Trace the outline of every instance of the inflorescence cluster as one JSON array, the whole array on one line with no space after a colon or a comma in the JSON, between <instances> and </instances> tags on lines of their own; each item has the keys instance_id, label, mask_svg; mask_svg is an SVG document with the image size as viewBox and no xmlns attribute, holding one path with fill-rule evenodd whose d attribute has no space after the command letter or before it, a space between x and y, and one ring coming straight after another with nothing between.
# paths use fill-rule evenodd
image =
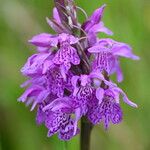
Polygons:
<instances>
[{"instance_id":1,"label":"inflorescence cluster","mask_svg":"<svg viewBox=\"0 0 150 150\"><path fill-rule=\"evenodd\" d=\"M19 99L19 101L24 102L28 105L32 105L30 110L37 109L36 122L41 125L43 122L48 129L48 136L58 133L58 137L63 140L68 140L80 132L78 126L78 122L83 116L87 118L88 121L95 125L103 122L105 128L107 129L110 123L117 124L121 122L123 117L122 110L119 103L121 95L124 102L133 107L137 107L137 105L129 100L123 90L110 80L110 75L115 73L117 77L117 82L122 82L123 78L119 60L122 57L138 60L140 58L133 54L130 46L124 43L115 41L115 40L108 38L100 38L96 35L103 32L108 35L114 34L109 29L105 27L102 18L105 5L95 10L89 18L82 8L75 6L73 0L55 0L55 7L53 10L53 19L46 18L49 25L57 34L42 33L35 36L28 42L35 46L36 46L36 54L29 57L26 63L21 70L22 74L29 79L21 85L23 87L27 86L27 89ZM86 18L83 24L79 24L77 14L78 10L82 11Z\"/></svg>"}]
</instances>

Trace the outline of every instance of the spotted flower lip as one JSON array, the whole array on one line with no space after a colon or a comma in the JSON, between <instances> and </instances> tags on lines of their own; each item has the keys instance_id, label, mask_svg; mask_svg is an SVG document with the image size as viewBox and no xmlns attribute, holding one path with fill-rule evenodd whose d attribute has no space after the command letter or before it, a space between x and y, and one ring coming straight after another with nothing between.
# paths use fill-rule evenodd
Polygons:
<instances>
[{"instance_id":1,"label":"spotted flower lip","mask_svg":"<svg viewBox=\"0 0 150 150\"><path fill-rule=\"evenodd\" d=\"M128 99L128 98L124 91L120 88L110 78L112 74L116 73L118 82L123 81L123 75L121 70L119 57L129 58L133 60L139 60L139 57L133 54L132 49L129 45L121 42L118 42L109 38L98 38L97 33L102 32L112 36L112 31L106 28L102 20L104 10L106 6L105 4L101 7L95 10L92 15L85 20L83 24L79 23L75 5L69 0L63 1L65 0L57 1L53 10L53 15L52 19L46 18L48 25L57 33L55 34L43 33L33 36L28 42L36 47L36 53L29 57L26 63L21 69L21 73L28 78L21 86L22 88L26 88L25 92L18 99L19 102L24 102L27 106L31 105L31 111L37 109L36 122L39 125L44 124L48 131L47 136L50 137L55 134L57 134L59 139L67 141L81 132L78 126L79 120L83 117L87 119L91 124L95 125L103 123L105 130L109 128L110 124L119 124L123 119L123 112L119 102L121 98L125 104L137 109L137 104Z\"/></svg>"},{"instance_id":2,"label":"spotted flower lip","mask_svg":"<svg viewBox=\"0 0 150 150\"><path fill-rule=\"evenodd\" d=\"M67 72L71 67L71 63L75 65L78 65L80 63L80 59L77 53L77 51L73 46L72 48L71 44L74 44L78 42L78 38L74 37L74 36L63 33L64 34L60 34L59 37L60 48L56 54L53 60L54 63L58 65L61 65L62 71Z\"/></svg>"},{"instance_id":3,"label":"spotted flower lip","mask_svg":"<svg viewBox=\"0 0 150 150\"><path fill-rule=\"evenodd\" d=\"M101 88L98 89L96 93L96 98L97 96L98 101L95 101L95 103L90 103L92 104L89 109L88 114L88 118L93 124L97 124L101 122L103 122L106 129L108 129L110 122L114 123L112 124L117 124L121 122L122 120L122 116L123 116L121 108L119 104L120 99L119 98L120 95L122 95L123 99L124 102L133 107L137 107L137 105L128 99L128 98L125 93L121 89L117 87L113 87L105 90Z\"/></svg>"},{"instance_id":4,"label":"spotted flower lip","mask_svg":"<svg viewBox=\"0 0 150 150\"><path fill-rule=\"evenodd\" d=\"M64 114L58 111L59 112L48 112L46 116L45 122L46 126L49 130L48 133L48 137L52 136L52 135L57 133L60 135L58 135L60 139L65 140L70 140L74 135L73 133L74 129L74 122L71 118L70 115L66 114ZM78 130L77 129L75 136L77 133L78 135Z\"/></svg>"}]
</instances>

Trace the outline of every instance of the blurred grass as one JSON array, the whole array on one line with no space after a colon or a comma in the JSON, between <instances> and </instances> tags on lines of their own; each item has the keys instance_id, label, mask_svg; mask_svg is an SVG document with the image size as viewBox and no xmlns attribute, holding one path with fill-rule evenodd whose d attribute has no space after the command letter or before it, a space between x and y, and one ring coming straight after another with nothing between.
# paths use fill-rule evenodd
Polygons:
<instances>
[{"instance_id":1,"label":"blurred grass","mask_svg":"<svg viewBox=\"0 0 150 150\"><path fill-rule=\"evenodd\" d=\"M22 104L17 102L17 99L23 91L19 86L25 80L21 75L19 71L22 66L25 62L28 56L29 56L33 53L32 48L28 45L27 40L35 34L42 32L50 32L52 31L45 22L45 16L51 16L51 11L53 7L53 0L0 0L0 145L0 149L5 150L63 150L64 144L62 141L58 140L56 136L49 138L46 137L47 129L43 126L38 127L35 123L35 112L31 112ZM139 62L123 59L121 64L124 72L125 80L120 85L126 92L131 99L139 105L139 109L133 109L122 103L124 114L124 121L119 125L110 127L110 129L106 132L101 125L95 127L92 133L92 150L98 150L102 149L109 150L149 150L150 148L150 101L149 102L150 94L149 88L150 84L150 68L149 70L150 61L150 0L91 0L76 0L76 3L87 11L88 15L90 15L94 9L105 3L107 4L104 17L103 19L107 27L114 31L114 39L126 42L133 46L134 52L142 58ZM79 150L79 136L78 136L67 143L68 150ZM80 19L82 22L85 16L81 16Z\"/></svg>"}]
</instances>

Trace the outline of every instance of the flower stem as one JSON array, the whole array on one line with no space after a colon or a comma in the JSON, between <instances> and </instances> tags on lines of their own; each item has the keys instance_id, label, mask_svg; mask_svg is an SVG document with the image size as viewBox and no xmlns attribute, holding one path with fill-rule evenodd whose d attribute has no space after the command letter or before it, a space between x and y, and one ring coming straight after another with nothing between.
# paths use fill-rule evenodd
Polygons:
<instances>
[{"instance_id":1,"label":"flower stem","mask_svg":"<svg viewBox=\"0 0 150 150\"><path fill-rule=\"evenodd\" d=\"M80 145L80 150L90 150L90 139L92 128L93 127L91 123L89 122L88 122L86 118L82 117L81 122L81 130Z\"/></svg>"}]
</instances>

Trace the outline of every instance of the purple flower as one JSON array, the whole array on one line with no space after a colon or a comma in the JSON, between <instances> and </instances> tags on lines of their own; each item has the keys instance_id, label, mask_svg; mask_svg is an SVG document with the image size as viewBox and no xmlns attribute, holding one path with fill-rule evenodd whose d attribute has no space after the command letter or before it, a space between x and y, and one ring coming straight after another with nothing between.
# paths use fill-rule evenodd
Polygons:
<instances>
[{"instance_id":1,"label":"purple flower","mask_svg":"<svg viewBox=\"0 0 150 150\"><path fill-rule=\"evenodd\" d=\"M31 110L33 110L37 104L42 102L46 99L49 94L49 91L43 87L35 84L36 85L33 85L28 88L27 89L23 94L18 100L22 102L26 102L27 105L31 105L29 104L33 103L32 106Z\"/></svg>"},{"instance_id":2,"label":"purple flower","mask_svg":"<svg viewBox=\"0 0 150 150\"><path fill-rule=\"evenodd\" d=\"M71 63L75 65L78 65L80 63L80 59L77 53L77 51L72 45L72 44L76 44L78 42L78 38L75 37L71 35L63 33L56 36L53 36L49 34L48 34L45 33L34 36L31 40L28 41L31 43L36 46L37 46L38 51L43 52L49 52L50 55L51 51L47 51L51 49L51 48L55 48L59 47L59 49L54 58L53 57L53 62L58 65L61 65L61 68L62 72L66 72L70 69L71 65ZM30 65L32 60L34 56L30 58L29 59L28 64ZM45 54L38 54L41 55L48 55L47 53ZM41 57L43 56L38 56Z\"/></svg>"},{"instance_id":3,"label":"purple flower","mask_svg":"<svg viewBox=\"0 0 150 150\"><path fill-rule=\"evenodd\" d=\"M24 93L19 99L19 101L25 102L26 100L27 104L32 103L33 103L31 110L33 110L36 105L44 101L47 97L47 96L51 94L56 95L61 98L64 94L65 89L66 90L68 91L72 90L71 83L71 81L72 73L70 72L67 73L64 78L59 67L55 65L51 59L53 59L53 55L52 55L49 53L40 53L32 56L27 60L27 62L21 70L22 73L27 76L31 78L31 79L22 84L22 88L23 87L30 85L31 85Z\"/></svg>"},{"instance_id":4,"label":"purple flower","mask_svg":"<svg viewBox=\"0 0 150 150\"><path fill-rule=\"evenodd\" d=\"M75 122L73 118L71 118L71 115L72 111L70 106L69 108L69 104L67 100L62 100L62 98L58 98L57 100L56 96L52 95L48 100L42 103L38 104L38 108L37 113L36 120L38 124L44 123L45 125L48 129L48 137L49 137L57 133L58 133L58 137L62 140L68 140L72 138L74 136L79 133L79 129L76 127L74 122ZM75 129L76 131L74 135L74 133ZM66 106L65 104L66 101Z\"/></svg>"},{"instance_id":5,"label":"purple flower","mask_svg":"<svg viewBox=\"0 0 150 150\"><path fill-rule=\"evenodd\" d=\"M74 136L79 133L79 130L75 121L76 120L71 117L71 114L75 113L75 111L72 99L70 98L72 97L61 97L63 98L58 98L44 107L43 106L42 112L45 112L46 116L45 123L46 127L49 129L48 134L48 136L52 136L54 134L59 133L59 138L63 140L68 140Z\"/></svg>"},{"instance_id":6,"label":"purple flower","mask_svg":"<svg viewBox=\"0 0 150 150\"><path fill-rule=\"evenodd\" d=\"M46 112L46 115L45 124L49 131L48 132L48 137L52 136L54 134L58 133L59 138L62 140L68 140L70 139L78 133L77 131L75 135L73 134L74 132L74 122L70 115L68 114L62 113L58 111L56 112L47 111L49 112Z\"/></svg>"},{"instance_id":7,"label":"purple flower","mask_svg":"<svg viewBox=\"0 0 150 150\"><path fill-rule=\"evenodd\" d=\"M52 61L51 60L53 56L52 57L51 53L37 53L39 54L35 54L28 58L27 62L26 63L21 70L22 74L26 76L32 77L39 76L45 73L47 68L51 66L52 65Z\"/></svg>"},{"instance_id":8,"label":"purple flower","mask_svg":"<svg viewBox=\"0 0 150 150\"><path fill-rule=\"evenodd\" d=\"M80 63L80 59L77 53L77 51L73 46L72 48L71 44L74 44L78 42L78 38L74 37L74 36L63 33L64 34L60 34L58 38L60 44L60 48L56 54L53 60L54 63L58 65L61 65L61 67L63 71L63 72L67 72L70 68L71 67L71 63L75 65L78 65Z\"/></svg>"},{"instance_id":9,"label":"purple flower","mask_svg":"<svg viewBox=\"0 0 150 150\"><path fill-rule=\"evenodd\" d=\"M120 82L124 79L123 78L122 72L120 66L119 57L124 57L129 58L135 60L139 60L139 57L137 56L132 53L132 48L128 45L124 43L117 42L111 39L101 39L92 47L88 49L89 52L94 54L95 55L95 59L93 65L93 69L96 70L98 69L99 70L102 72L104 70L110 75L116 72L117 73L117 77L119 83Z\"/></svg>"},{"instance_id":10,"label":"purple flower","mask_svg":"<svg viewBox=\"0 0 150 150\"><path fill-rule=\"evenodd\" d=\"M103 13L106 6L105 4L99 8L95 10L89 19L82 25L82 27L88 34L88 38L91 45L95 44L97 39L96 35L98 32L102 32L108 34L108 35L112 35L113 34L112 31L111 31L107 28L105 27L103 22L102 21Z\"/></svg>"},{"instance_id":11,"label":"purple flower","mask_svg":"<svg viewBox=\"0 0 150 150\"><path fill-rule=\"evenodd\" d=\"M86 114L87 110L86 106L84 105L86 105L95 98L95 91L97 90L96 87L92 86L94 85L94 79L96 79L100 81L101 82L103 81L105 84L111 87L116 86L116 85L104 79L103 75L99 73L98 75L97 72L93 72L89 75L73 76L71 80L73 87L74 87L73 96L75 99L75 100L79 102L81 107L84 107L83 111L82 109L83 114Z\"/></svg>"},{"instance_id":12,"label":"purple flower","mask_svg":"<svg viewBox=\"0 0 150 150\"><path fill-rule=\"evenodd\" d=\"M97 72L93 72L89 75L81 75L80 77L78 76L73 76L71 81L74 88L73 95L71 98L71 99L73 102L72 106L73 104L75 107L75 113L76 119L75 123L77 124L78 121L81 117L86 115L89 110L88 110L91 105L95 100L97 101L96 95L98 88L94 86L94 79L96 79L103 82L107 85L111 87L116 87L116 85L104 79L103 75L99 73L98 75Z\"/></svg>"},{"instance_id":13,"label":"purple flower","mask_svg":"<svg viewBox=\"0 0 150 150\"><path fill-rule=\"evenodd\" d=\"M129 100L126 95L121 89L117 87L113 87L105 90L101 88L98 89L96 93L97 101L94 98L92 105L91 104L87 115L89 120L94 124L97 124L103 122L106 129L109 127L110 122L114 123L112 124L117 124L121 122L122 120L122 111L119 102L119 96L122 95L123 97L124 102L133 107L137 107L137 105Z\"/></svg>"},{"instance_id":14,"label":"purple flower","mask_svg":"<svg viewBox=\"0 0 150 150\"><path fill-rule=\"evenodd\" d=\"M52 68L48 71L46 75L47 79L47 83L49 83L49 90L50 88L52 93L57 95L58 97L62 97L64 94L65 89L69 91L72 90L71 83L71 79L72 75L69 71L66 75L64 80L64 78L60 71L61 70L57 67L54 67Z\"/></svg>"}]
</instances>

